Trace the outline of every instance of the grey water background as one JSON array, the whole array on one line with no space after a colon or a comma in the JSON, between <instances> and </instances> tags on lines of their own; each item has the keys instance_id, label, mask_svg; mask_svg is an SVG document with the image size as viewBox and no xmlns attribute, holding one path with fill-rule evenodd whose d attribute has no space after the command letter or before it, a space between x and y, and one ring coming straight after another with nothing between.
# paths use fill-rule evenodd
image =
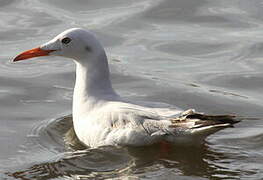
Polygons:
<instances>
[{"instance_id":1,"label":"grey water background","mask_svg":"<svg viewBox=\"0 0 263 180\"><path fill-rule=\"evenodd\" d=\"M262 179L263 175L263 100L262 95L263 81L263 3L259 0L134 0L130 1L116 0L43 0L0 0L0 179L93 179L187 179ZM203 145L175 145L168 154L162 155L159 146L136 148L121 148L107 147L96 149L86 149L69 144L66 135L72 124L70 116L72 96L75 75L73 62L68 59L56 57L44 57L19 63L11 63L12 58L20 52L36 47L68 28L81 27L94 31L106 48L111 68L113 85L120 94L132 100L139 100L168 103L183 108L194 108L199 111L217 114L229 113L237 115L244 120L233 128L222 130L208 137Z\"/></svg>"}]
</instances>

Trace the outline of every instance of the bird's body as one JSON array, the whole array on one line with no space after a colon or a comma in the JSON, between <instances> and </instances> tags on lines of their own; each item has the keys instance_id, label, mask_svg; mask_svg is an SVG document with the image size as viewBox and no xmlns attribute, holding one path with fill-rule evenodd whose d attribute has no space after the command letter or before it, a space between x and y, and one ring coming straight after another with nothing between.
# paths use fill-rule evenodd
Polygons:
<instances>
[{"instance_id":1,"label":"bird's body","mask_svg":"<svg viewBox=\"0 0 263 180\"><path fill-rule=\"evenodd\" d=\"M68 57L74 59L76 66L76 80L73 98L73 121L75 132L80 141L84 144L91 147L96 147L106 145L117 145L140 146L153 144L163 141L176 142L179 137L194 137L204 133L211 129L214 131L219 127L226 127L236 123L232 116L210 116L194 112L194 110L183 111L179 109L155 107L151 107L126 101L117 94L112 87L111 83L107 57L103 48L94 35L88 31L79 28L75 28L63 32L52 40L38 48L23 53L16 57L14 61L16 61L38 56L51 55L58 55Z\"/></svg>"}]
</instances>

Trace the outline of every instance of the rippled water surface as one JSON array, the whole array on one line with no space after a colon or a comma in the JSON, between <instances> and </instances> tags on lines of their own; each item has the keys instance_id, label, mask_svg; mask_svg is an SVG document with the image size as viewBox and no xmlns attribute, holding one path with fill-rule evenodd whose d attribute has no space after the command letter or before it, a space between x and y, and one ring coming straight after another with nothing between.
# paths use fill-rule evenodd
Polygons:
<instances>
[{"instance_id":1,"label":"rippled water surface","mask_svg":"<svg viewBox=\"0 0 263 180\"><path fill-rule=\"evenodd\" d=\"M0 150L0 179L20 179L24 180L39 179L43 180L58 179L105 179L109 178L122 179L185 179L189 180L204 179L261 179L263 175L263 99L262 94L263 84L263 3L259 0L135 0L131 1L119 0L9 0L0 0ZM40 45L62 31L72 27L80 27L92 30L104 44L111 65L112 79L115 89L123 96L132 100L157 101L174 105L184 108L194 108L199 111L210 113L225 113L236 114L244 120L233 128L222 130L208 137L203 145L174 145L167 155L162 152L162 148L158 145L148 147L136 148L103 147L96 149L87 149L76 141L72 129L71 106L73 86L75 78L73 61L57 57L44 57L14 64L10 61L16 54Z\"/></svg>"}]
</instances>

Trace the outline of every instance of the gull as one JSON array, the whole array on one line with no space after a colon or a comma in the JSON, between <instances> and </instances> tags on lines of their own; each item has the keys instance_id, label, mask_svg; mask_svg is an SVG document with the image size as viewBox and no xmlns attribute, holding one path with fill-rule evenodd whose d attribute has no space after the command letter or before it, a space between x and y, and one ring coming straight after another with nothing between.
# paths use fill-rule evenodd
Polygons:
<instances>
[{"instance_id":1,"label":"gull","mask_svg":"<svg viewBox=\"0 0 263 180\"><path fill-rule=\"evenodd\" d=\"M183 139L194 139L215 132L224 127L231 127L238 122L233 115L209 115L197 112L193 109L183 110L171 107L155 107L148 105L131 102L119 96L112 87L108 62L104 48L93 33L87 30L80 28L72 28L63 32L48 42L39 47L24 52L15 57L13 61L19 61L35 57L44 56L61 56L72 59L76 65L76 78L73 96L73 106L72 111L74 131L80 142L89 147L96 147L109 145L124 146L144 146L163 142L174 143Z\"/></svg>"}]
</instances>

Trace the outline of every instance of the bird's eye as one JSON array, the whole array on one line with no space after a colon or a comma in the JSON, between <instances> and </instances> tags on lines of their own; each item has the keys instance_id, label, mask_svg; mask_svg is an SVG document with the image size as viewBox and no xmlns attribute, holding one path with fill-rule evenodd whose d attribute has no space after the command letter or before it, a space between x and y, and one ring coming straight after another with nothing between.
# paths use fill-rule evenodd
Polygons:
<instances>
[{"instance_id":1,"label":"bird's eye","mask_svg":"<svg viewBox=\"0 0 263 180\"><path fill-rule=\"evenodd\" d=\"M67 37L64 38L60 41L64 44L67 44L71 42L71 39Z\"/></svg>"}]
</instances>

